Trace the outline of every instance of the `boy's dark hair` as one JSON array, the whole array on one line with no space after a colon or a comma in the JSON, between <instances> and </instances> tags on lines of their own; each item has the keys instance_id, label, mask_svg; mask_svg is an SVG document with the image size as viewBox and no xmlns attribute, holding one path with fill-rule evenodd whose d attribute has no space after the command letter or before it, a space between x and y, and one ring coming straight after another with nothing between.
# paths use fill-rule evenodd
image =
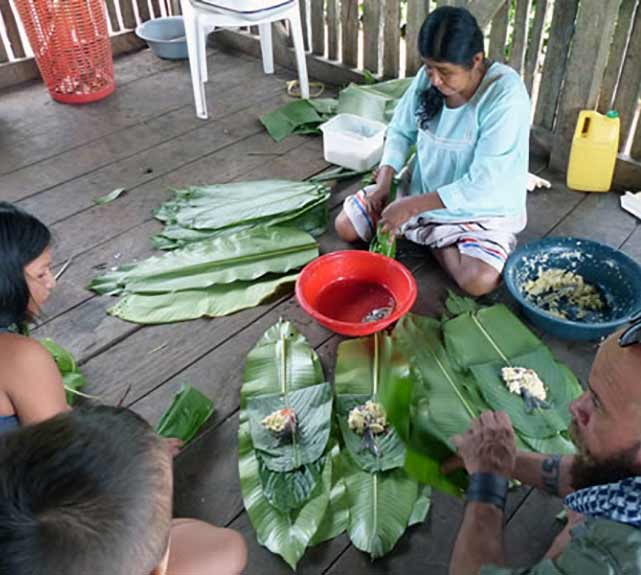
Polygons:
<instances>
[{"instance_id":1,"label":"boy's dark hair","mask_svg":"<svg viewBox=\"0 0 641 575\"><path fill-rule=\"evenodd\" d=\"M161 440L144 420L126 409L99 406L78 408L41 423L0 436L0 575L149 575L161 562L167 548L171 518L172 482L170 457Z\"/></svg>"},{"instance_id":2,"label":"boy's dark hair","mask_svg":"<svg viewBox=\"0 0 641 575\"><path fill-rule=\"evenodd\" d=\"M472 67L475 54L484 52L484 41L483 34L474 16L465 8L448 6L443 6L438 8L428 16L422 26L419 34L418 47L421 56L426 59L458 65L468 69ZM444 102L444 95L435 87L431 86L422 95L422 106L425 121L435 117L442 109Z\"/></svg>"},{"instance_id":3,"label":"boy's dark hair","mask_svg":"<svg viewBox=\"0 0 641 575\"><path fill-rule=\"evenodd\" d=\"M7 327L15 323L18 328L23 328L29 320L28 306L30 294L24 272L24 267L40 256L51 243L51 235L49 229L35 217L7 202L0 202L0 327Z\"/></svg>"}]
</instances>

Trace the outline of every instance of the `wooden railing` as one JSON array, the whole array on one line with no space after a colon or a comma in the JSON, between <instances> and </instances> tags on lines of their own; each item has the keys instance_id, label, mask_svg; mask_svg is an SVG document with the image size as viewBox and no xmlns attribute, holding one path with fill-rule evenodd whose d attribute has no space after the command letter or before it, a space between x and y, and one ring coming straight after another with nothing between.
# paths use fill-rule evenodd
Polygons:
<instances>
[{"instance_id":1,"label":"wooden railing","mask_svg":"<svg viewBox=\"0 0 641 575\"><path fill-rule=\"evenodd\" d=\"M531 95L534 133L542 145L550 151L552 165L564 168L579 109L617 110L621 118L621 157L641 161L641 122L638 118L641 81L641 0L300 0L306 46L312 75L324 81L338 83L357 78L366 70L381 78L401 77L415 74L422 64L417 48L419 27L431 10L443 4L467 6L475 15L485 32L487 53L491 59L507 63L521 74ZM180 0L105 0L110 30L115 39L128 33L144 20L179 13ZM0 67L30 59L32 53L15 13L13 0L0 0ZM255 30L249 29L235 33L223 33L220 40L257 53ZM283 27L274 37L284 45L276 48L276 55L281 64L293 63Z\"/></svg>"}]
</instances>

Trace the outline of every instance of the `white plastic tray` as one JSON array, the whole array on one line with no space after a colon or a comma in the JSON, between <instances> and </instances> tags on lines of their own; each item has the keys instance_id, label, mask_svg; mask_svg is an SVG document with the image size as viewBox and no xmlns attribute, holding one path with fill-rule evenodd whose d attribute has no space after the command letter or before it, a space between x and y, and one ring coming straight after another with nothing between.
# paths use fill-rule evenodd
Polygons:
<instances>
[{"instance_id":1,"label":"white plastic tray","mask_svg":"<svg viewBox=\"0 0 641 575\"><path fill-rule=\"evenodd\" d=\"M387 127L384 123L372 120L351 114L339 114L320 127L323 133L324 155L326 161L356 171L363 171L373 168L381 159L383 152L385 134Z\"/></svg>"}]
</instances>

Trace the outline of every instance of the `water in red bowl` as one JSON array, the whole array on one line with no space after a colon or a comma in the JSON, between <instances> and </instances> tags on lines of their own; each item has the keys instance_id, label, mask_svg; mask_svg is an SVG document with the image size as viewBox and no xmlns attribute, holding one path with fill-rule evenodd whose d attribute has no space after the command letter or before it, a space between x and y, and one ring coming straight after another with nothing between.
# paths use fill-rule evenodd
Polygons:
<instances>
[{"instance_id":1,"label":"water in red bowl","mask_svg":"<svg viewBox=\"0 0 641 575\"><path fill-rule=\"evenodd\" d=\"M416 298L416 283L410 271L397 261L384 256L363 251L349 250L321 256L306 266L297 281L296 290L298 300L304 310L322 325L340 334L356 336L369 335L387 327L409 311Z\"/></svg>"}]
</instances>

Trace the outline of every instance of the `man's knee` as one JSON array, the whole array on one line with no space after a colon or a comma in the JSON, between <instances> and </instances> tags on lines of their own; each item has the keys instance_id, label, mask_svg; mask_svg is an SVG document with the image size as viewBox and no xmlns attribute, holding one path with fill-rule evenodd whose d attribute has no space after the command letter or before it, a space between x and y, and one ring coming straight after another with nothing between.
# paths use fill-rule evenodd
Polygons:
<instances>
[{"instance_id":1,"label":"man's knee","mask_svg":"<svg viewBox=\"0 0 641 575\"><path fill-rule=\"evenodd\" d=\"M358 241L360 239L344 210L342 210L336 218L334 224L337 235L343 241L351 243Z\"/></svg>"}]
</instances>

